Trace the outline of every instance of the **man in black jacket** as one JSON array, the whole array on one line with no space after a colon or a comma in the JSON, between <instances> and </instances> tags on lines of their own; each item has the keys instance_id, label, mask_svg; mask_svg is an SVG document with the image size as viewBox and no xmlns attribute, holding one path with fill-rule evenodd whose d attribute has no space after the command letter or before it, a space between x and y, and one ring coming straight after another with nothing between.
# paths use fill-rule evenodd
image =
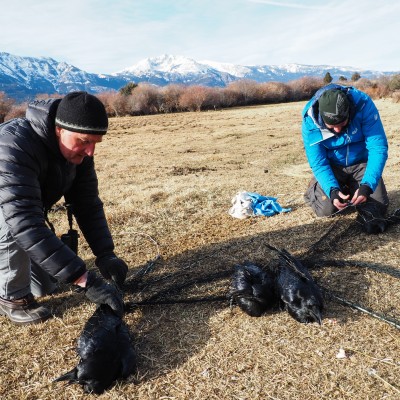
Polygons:
<instances>
[{"instance_id":1,"label":"man in black jacket","mask_svg":"<svg viewBox=\"0 0 400 400\"><path fill-rule=\"evenodd\" d=\"M103 104L96 97L85 92L73 92L61 99L51 99L33 102L28 107L26 117L12 120L0 125L0 315L5 315L13 322L19 324L39 323L51 317L50 311L36 302L34 296L49 294L55 290L57 281L67 283L81 287L88 299L98 304L107 304L120 316L123 312L122 297L114 285L108 283L92 271L87 271L84 261L70 248L59 239L46 223L47 211L63 196L70 208L84 236L96 258L95 263L103 277L114 280L119 286L124 282L128 269L126 263L115 255L113 241L105 216L102 203L98 195L98 184L93 157L96 144L101 142L108 128L108 118Z\"/></svg>"}]
</instances>

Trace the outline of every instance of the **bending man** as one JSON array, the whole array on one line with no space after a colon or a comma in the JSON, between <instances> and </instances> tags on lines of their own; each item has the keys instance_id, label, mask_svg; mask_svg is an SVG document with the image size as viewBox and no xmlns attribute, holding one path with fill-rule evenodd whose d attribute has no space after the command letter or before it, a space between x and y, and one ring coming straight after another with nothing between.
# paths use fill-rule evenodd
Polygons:
<instances>
[{"instance_id":1,"label":"bending man","mask_svg":"<svg viewBox=\"0 0 400 400\"><path fill-rule=\"evenodd\" d=\"M314 176L305 194L305 199L318 216L329 216L351 205L355 206L359 214L358 219L368 233L374 233L383 232L387 226L384 216L389 202L387 192L382 177L383 170L388 156L388 143L378 111L374 103L368 95L352 87L331 84L320 89L307 104L303 111L302 134L306 154Z\"/></svg>"},{"instance_id":2,"label":"bending man","mask_svg":"<svg viewBox=\"0 0 400 400\"><path fill-rule=\"evenodd\" d=\"M0 125L0 315L5 315L13 322L19 324L38 323L51 317L50 311L36 302L33 296L41 296L52 293L57 287L56 281L72 284L82 288L88 298L97 304L107 303L118 315L123 313L122 298L115 286L107 283L93 271L88 272L84 262L50 230L46 223L47 211L63 196L71 208L81 230L96 258L95 262L103 276L120 284L124 282L128 268L125 262L114 254L114 245L105 216L102 203L98 195L98 184L93 157L96 144L101 142L108 128L108 118L103 104L96 97L85 92L73 92L60 99L36 101L29 105L25 117L12 120Z\"/></svg>"}]
</instances>

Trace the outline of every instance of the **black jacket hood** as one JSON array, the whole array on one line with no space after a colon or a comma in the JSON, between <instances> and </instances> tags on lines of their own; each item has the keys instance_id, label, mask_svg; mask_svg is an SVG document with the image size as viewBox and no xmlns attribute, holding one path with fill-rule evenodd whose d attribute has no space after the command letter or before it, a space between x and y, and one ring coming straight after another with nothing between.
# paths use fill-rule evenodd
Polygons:
<instances>
[{"instance_id":1,"label":"black jacket hood","mask_svg":"<svg viewBox=\"0 0 400 400\"><path fill-rule=\"evenodd\" d=\"M56 112L61 99L48 99L46 100L38 100L31 103L29 105L26 112L26 117L32 128L42 140L52 153L59 157L62 157L55 133L55 122Z\"/></svg>"}]
</instances>

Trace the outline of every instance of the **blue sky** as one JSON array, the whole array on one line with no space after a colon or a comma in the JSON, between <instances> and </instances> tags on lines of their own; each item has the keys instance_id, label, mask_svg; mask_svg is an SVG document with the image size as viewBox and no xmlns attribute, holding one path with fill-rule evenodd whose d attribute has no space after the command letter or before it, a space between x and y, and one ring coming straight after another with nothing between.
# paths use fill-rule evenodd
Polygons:
<instances>
[{"instance_id":1,"label":"blue sky","mask_svg":"<svg viewBox=\"0 0 400 400\"><path fill-rule=\"evenodd\" d=\"M0 51L22 56L49 57L69 63L88 72L99 73L110 73L119 71L132 65L145 58L167 54L185 56L199 61L206 60L244 65L256 65L260 64L277 65L291 63L314 65L350 66L355 68L385 71L400 71L400 30L399 26L400 0L350 0L325 1L315 0L139 0L15 0L7 3L0 12Z\"/></svg>"}]
</instances>

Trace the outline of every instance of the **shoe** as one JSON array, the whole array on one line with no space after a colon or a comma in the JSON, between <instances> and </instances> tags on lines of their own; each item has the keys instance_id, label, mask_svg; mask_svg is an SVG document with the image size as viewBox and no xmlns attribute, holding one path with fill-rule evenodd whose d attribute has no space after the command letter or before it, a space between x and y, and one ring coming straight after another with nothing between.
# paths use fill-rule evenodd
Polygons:
<instances>
[{"instance_id":1,"label":"shoe","mask_svg":"<svg viewBox=\"0 0 400 400\"><path fill-rule=\"evenodd\" d=\"M52 316L51 312L46 308L38 304L35 300L33 295L31 293L19 299L8 300L0 297L0 315L6 316L14 323L20 325L31 324L35 324L40 323L48 319Z\"/></svg>"}]
</instances>

